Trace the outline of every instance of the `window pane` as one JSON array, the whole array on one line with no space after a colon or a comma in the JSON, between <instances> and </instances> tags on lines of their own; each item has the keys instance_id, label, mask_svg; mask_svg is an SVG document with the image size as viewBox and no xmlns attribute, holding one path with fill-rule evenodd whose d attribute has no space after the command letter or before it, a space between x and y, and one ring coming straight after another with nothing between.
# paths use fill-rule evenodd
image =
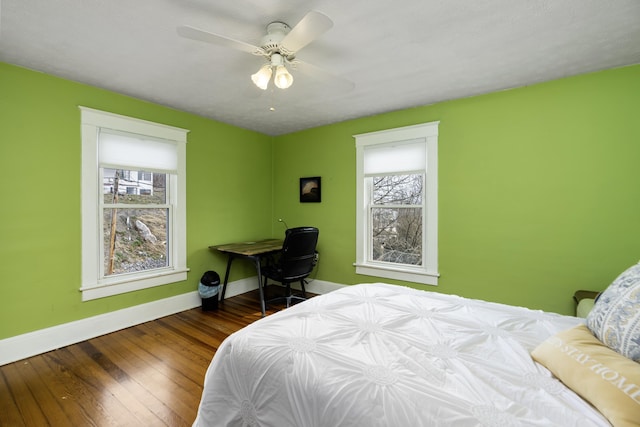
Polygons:
<instances>
[{"instance_id":1,"label":"window pane","mask_svg":"<svg viewBox=\"0 0 640 427\"><path fill-rule=\"evenodd\" d=\"M371 209L372 219L372 255L374 261L378 261L401 264L422 265L422 208L381 208L375 207Z\"/></svg>"},{"instance_id":2,"label":"window pane","mask_svg":"<svg viewBox=\"0 0 640 427\"><path fill-rule=\"evenodd\" d=\"M166 204L166 192L167 174L161 173L154 173L146 171L114 169L109 169L105 168L103 171L103 185L104 203L109 204L119 203L124 204Z\"/></svg>"},{"instance_id":3,"label":"window pane","mask_svg":"<svg viewBox=\"0 0 640 427\"><path fill-rule=\"evenodd\" d=\"M402 205L422 205L423 183L423 174L412 174L410 175L399 175L377 176L373 176L373 198L372 200L374 205L385 205L389 204Z\"/></svg>"},{"instance_id":4,"label":"window pane","mask_svg":"<svg viewBox=\"0 0 640 427\"><path fill-rule=\"evenodd\" d=\"M151 208L122 209L112 208L104 208L104 266L105 276L148 270L167 267L169 263L167 252L167 234L169 215L169 209Z\"/></svg>"}]
</instances>

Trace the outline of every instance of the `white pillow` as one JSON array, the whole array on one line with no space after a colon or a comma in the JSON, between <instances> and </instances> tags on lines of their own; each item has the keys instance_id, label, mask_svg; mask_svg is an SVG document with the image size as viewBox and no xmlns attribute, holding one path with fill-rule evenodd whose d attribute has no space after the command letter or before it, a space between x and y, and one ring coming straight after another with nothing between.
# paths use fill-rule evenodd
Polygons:
<instances>
[{"instance_id":1,"label":"white pillow","mask_svg":"<svg viewBox=\"0 0 640 427\"><path fill-rule=\"evenodd\" d=\"M622 355L640 363L640 264L636 264L625 271L619 276L614 281L599 297L586 319L587 326L597 338L610 348Z\"/></svg>"},{"instance_id":2,"label":"white pillow","mask_svg":"<svg viewBox=\"0 0 640 427\"><path fill-rule=\"evenodd\" d=\"M583 298L578 304L576 310L576 317L586 318L589 313L593 308L595 304L595 299L589 298Z\"/></svg>"}]
</instances>

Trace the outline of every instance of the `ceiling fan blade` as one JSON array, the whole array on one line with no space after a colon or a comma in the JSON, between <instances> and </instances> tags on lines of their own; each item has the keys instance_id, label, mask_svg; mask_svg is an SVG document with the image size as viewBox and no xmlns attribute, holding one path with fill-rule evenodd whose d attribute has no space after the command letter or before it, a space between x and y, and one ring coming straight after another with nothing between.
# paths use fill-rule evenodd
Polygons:
<instances>
[{"instance_id":1,"label":"ceiling fan blade","mask_svg":"<svg viewBox=\"0 0 640 427\"><path fill-rule=\"evenodd\" d=\"M287 51L293 54L297 52L316 39L328 30L333 27L333 22L329 17L322 13L317 11L309 11L302 19L287 35L282 41L281 44Z\"/></svg>"},{"instance_id":2,"label":"ceiling fan blade","mask_svg":"<svg viewBox=\"0 0 640 427\"><path fill-rule=\"evenodd\" d=\"M350 80L337 76L317 66L296 59L294 69L316 80L329 82L331 88L341 92L349 92L355 88L355 83Z\"/></svg>"},{"instance_id":3,"label":"ceiling fan blade","mask_svg":"<svg viewBox=\"0 0 640 427\"><path fill-rule=\"evenodd\" d=\"M264 55L263 49L244 42L229 38L219 35L187 25L177 27L177 32L180 36L191 39L205 42L242 51L253 54Z\"/></svg>"}]
</instances>

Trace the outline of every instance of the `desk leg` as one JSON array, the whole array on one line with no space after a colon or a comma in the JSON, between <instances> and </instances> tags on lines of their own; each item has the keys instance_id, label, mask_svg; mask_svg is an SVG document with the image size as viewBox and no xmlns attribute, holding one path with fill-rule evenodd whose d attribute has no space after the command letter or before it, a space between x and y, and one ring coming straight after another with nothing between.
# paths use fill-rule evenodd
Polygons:
<instances>
[{"instance_id":1,"label":"desk leg","mask_svg":"<svg viewBox=\"0 0 640 427\"><path fill-rule=\"evenodd\" d=\"M253 259L255 264L258 277L258 282L260 301L261 307L262 317L265 317L266 313L265 314L266 310L264 296L264 292L262 284L261 263L260 256L253 257Z\"/></svg>"},{"instance_id":2,"label":"desk leg","mask_svg":"<svg viewBox=\"0 0 640 427\"><path fill-rule=\"evenodd\" d=\"M227 286L230 270L231 265L234 258L233 254L229 254L226 269L224 280L223 288L220 301L224 301Z\"/></svg>"}]
</instances>

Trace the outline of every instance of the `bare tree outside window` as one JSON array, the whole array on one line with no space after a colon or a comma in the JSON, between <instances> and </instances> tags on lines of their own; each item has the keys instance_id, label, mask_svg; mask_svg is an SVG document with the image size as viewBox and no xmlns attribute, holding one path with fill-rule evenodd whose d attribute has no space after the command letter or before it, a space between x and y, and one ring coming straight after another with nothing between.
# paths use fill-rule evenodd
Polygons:
<instances>
[{"instance_id":1,"label":"bare tree outside window","mask_svg":"<svg viewBox=\"0 0 640 427\"><path fill-rule=\"evenodd\" d=\"M407 175L389 175L373 177L371 214L372 234L372 260L399 264L422 265L422 244L423 240L422 207L424 180L424 174L409 174Z\"/></svg>"}]
</instances>

